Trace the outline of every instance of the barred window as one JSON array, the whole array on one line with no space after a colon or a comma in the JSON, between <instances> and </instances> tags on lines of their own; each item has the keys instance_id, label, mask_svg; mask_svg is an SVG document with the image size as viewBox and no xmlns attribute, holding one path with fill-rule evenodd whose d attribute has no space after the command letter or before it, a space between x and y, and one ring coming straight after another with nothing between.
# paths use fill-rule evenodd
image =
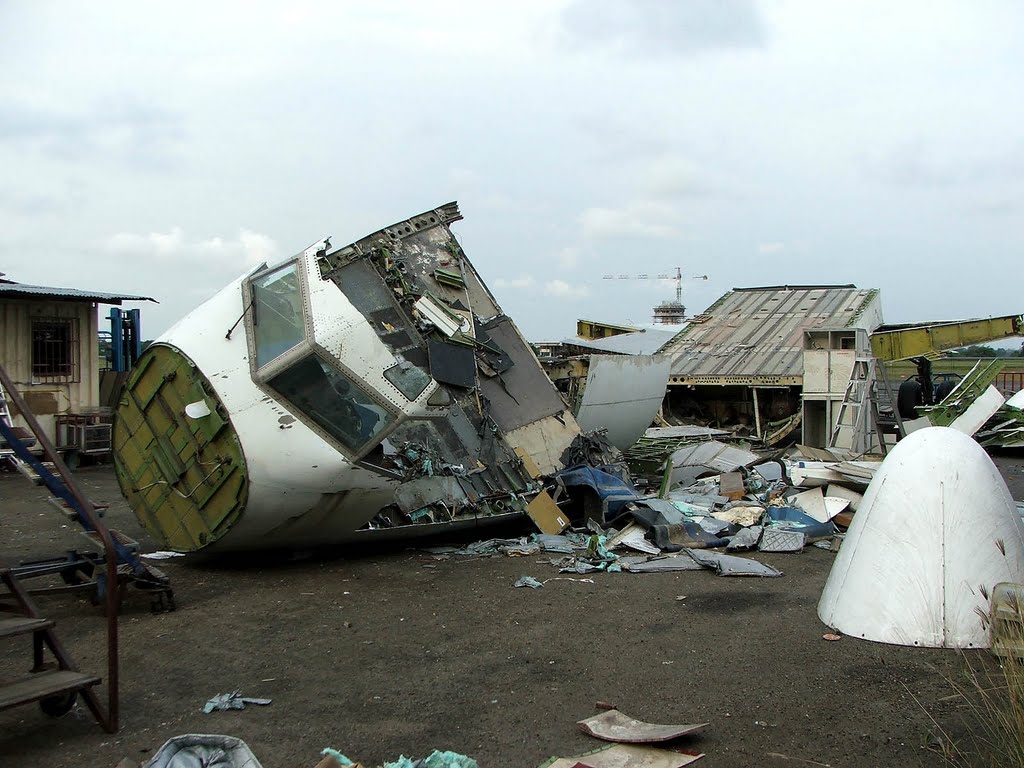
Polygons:
<instances>
[{"instance_id":1,"label":"barred window","mask_svg":"<svg viewBox=\"0 0 1024 768\"><path fill-rule=\"evenodd\" d=\"M55 319L33 319L32 324L32 376L34 380L56 383L67 383L79 381L78 338L78 328L77 319Z\"/></svg>"}]
</instances>

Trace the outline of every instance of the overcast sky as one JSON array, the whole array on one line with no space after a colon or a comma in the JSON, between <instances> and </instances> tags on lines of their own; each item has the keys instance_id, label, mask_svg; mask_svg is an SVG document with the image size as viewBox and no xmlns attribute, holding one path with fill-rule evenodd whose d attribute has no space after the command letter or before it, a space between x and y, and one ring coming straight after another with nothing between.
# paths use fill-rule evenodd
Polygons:
<instances>
[{"instance_id":1,"label":"overcast sky","mask_svg":"<svg viewBox=\"0 0 1024 768\"><path fill-rule=\"evenodd\" d=\"M848 282L881 289L887 322L955 318L1024 312L1021 272L1024 225L1024 4L1011 1L852 2L721 0L524 0L497 2L60 2L0 0L0 270L19 282L151 295L162 303L143 307L143 336L154 337L233 278L259 263L288 257L328 234L337 246L455 198L467 219L454 227L466 251L503 306L532 341L572 336L578 316L616 322L649 323L651 305L673 296L672 282L602 279L606 274L659 274L683 268L684 302L696 313L733 286Z\"/></svg>"}]
</instances>

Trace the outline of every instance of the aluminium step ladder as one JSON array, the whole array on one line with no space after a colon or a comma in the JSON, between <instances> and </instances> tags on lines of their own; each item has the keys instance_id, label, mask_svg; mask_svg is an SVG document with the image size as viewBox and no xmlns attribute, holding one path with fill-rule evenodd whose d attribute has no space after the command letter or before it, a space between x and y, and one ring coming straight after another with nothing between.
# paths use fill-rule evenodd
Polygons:
<instances>
[{"instance_id":1,"label":"aluminium step ladder","mask_svg":"<svg viewBox=\"0 0 1024 768\"><path fill-rule=\"evenodd\" d=\"M869 453L877 443L881 455L887 455L886 431L883 426L876 395L876 387L883 389L891 402L892 396L886 375L876 376L876 360L871 357L857 357L854 362L850 377L828 444L829 449L845 449L857 454ZM902 425L897 412L896 417L898 436L902 436Z\"/></svg>"}]
</instances>

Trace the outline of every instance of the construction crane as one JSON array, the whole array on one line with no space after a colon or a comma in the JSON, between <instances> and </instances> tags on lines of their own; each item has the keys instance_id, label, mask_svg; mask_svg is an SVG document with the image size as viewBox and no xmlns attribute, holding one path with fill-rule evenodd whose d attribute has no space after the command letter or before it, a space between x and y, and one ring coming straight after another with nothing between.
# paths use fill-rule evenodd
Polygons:
<instances>
[{"instance_id":1,"label":"construction crane","mask_svg":"<svg viewBox=\"0 0 1024 768\"><path fill-rule=\"evenodd\" d=\"M653 308L653 322L660 324L675 325L681 323L686 317L686 309L682 302L682 285L683 279L682 268L677 266L674 275L663 273L655 275L643 274L622 274L616 275L610 274L604 275L602 279L666 280L675 280L675 300L663 302ZM708 281L708 275L692 275L691 279Z\"/></svg>"}]
</instances>

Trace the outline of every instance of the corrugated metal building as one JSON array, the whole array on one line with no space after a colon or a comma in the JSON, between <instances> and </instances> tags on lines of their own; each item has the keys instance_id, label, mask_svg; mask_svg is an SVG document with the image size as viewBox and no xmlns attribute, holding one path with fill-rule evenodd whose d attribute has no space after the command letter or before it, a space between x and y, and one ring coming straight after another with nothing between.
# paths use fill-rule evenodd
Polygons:
<instances>
[{"instance_id":1,"label":"corrugated metal building","mask_svg":"<svg viewBox=\"0 0 1024 768\"><path fill-rule=\"evenodd\" d=\"M804 355L809 331L825 328L862 329L869 332L883 322L878 289L860 289L853 285L804 285L732 289L691 322L661 350L673 358L668 397L669 408L678 415L698 415L722 423L749 422L761 434L763 422L778 421L799 412L804 376Z\"/></svg>"},{"instance_id":2,"label":"corrugated metal building","mask_svg":"<svg viewBox=\"0 0 1024 768\"><path fill-rule=\"evenodd\" d=\"M87 413L96 409L99 403L99 336L98 304L120 305L124 301L152 301L147 297L20 284L6 279L0 274L0 361L51 439L56 439L55 424L58 415ZM16 426L26 426L16 415L13 421Z\"/></svg>"}]
</instances>

